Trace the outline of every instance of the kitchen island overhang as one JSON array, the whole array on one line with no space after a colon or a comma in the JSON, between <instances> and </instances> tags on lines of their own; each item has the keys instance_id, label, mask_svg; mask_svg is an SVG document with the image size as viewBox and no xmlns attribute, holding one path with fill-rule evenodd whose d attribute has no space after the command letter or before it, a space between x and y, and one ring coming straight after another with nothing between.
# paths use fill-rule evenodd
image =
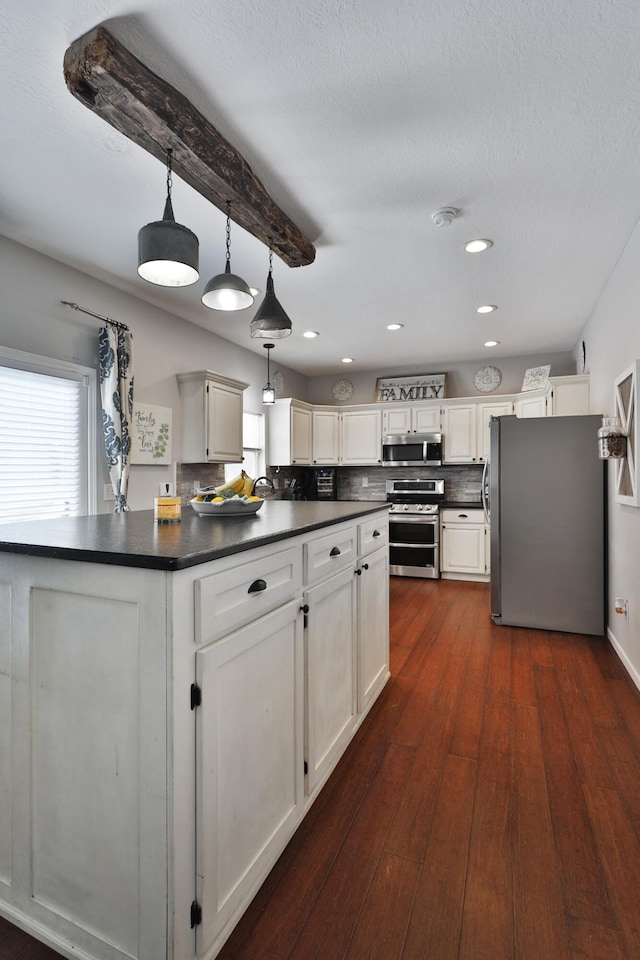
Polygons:
<instances>
[{"instance_id":1,"label":"kitchen island overhang","mask_svg":"<svg viewBox=\"0 0 640 960\"><path fill-rule=\"evenodd\" d=\"M258 515L222 518L196 515L192 510L183 510L181 523L155 524L152 510L6 523L0 524L0 552L164 570L178 570L313 532L323 527L362 517L389 508L385 502L339 501L325 502L268 500Z\"/></svg>"},{"instance_id":2,"label":"kitchen island overhang","mask_svg":"<svg viewBox=\"0 0 640 960\"><path fill-rule=\"evenodd\" d=\"M357 502L312 503L267 501L256 518L213 521L187 514L179 525L155 526L152 511L0 526L0 912L67 957L83 956L89 960L213 959L281 853L388 680L388 505Z\"/></svg>"}]
</instances>

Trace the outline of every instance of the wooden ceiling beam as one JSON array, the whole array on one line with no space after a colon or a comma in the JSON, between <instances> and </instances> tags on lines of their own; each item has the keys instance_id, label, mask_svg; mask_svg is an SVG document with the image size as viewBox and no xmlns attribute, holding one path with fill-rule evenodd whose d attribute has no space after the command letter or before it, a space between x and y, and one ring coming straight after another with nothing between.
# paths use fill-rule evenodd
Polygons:
<instances>
[{"instance_id":1,"label":"wooden ceiling beam","mask_svg":"<svg viewBox=\"0 0 640 960\"><path fill-rule=\"evenodd\" d=\"M64 74L67 87L78 100L135 143L166 164L167 148L172 147L172 170L201 195L226 214L227 203L231 201L231 218L240 226L268 246L270 241L274 251L290 266L306 266L315 260L315 247L271 198L244 158L187 99L135 57L101 25L71 43L64 56Z\"/></svg>"}]
</instances>

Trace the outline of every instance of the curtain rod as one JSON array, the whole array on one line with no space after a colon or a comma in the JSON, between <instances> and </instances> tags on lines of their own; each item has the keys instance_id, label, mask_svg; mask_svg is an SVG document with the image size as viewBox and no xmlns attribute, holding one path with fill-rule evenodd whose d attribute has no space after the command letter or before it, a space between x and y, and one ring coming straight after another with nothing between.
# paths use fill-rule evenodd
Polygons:
<instances>
[{"instance_id":1,"label":"curtain rod","mask_svg":"<svg viewBox=\"0 0 640 960\"><path fill-rule=\"evenodd\" d=\"M125 331L129 331L129 327L123 323L114 320L105 316L103 316L81 307L77 303L61 300L61 303L68 306L74 310L79 311L115 326L116 327Z\"/></svg>"}]
</instances>

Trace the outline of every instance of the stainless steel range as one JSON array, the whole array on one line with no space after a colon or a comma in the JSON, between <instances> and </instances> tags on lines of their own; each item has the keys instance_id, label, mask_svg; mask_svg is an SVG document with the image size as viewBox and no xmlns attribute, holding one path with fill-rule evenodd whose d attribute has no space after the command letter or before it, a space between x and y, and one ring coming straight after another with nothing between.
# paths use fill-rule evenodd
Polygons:
<instances>
[{"instance_id":1,"label":"stainless steel range","mask_svg":"<svg viewBox=\"0 0 640 960\"><path fill-rule=\"evenodd\" d=\"M386 500L391 503L389 519L390 559L389 575L429 578L440 578L439 507L444 500L444 479L396 479L386 481Z\"/></svg>"}]
</instances>

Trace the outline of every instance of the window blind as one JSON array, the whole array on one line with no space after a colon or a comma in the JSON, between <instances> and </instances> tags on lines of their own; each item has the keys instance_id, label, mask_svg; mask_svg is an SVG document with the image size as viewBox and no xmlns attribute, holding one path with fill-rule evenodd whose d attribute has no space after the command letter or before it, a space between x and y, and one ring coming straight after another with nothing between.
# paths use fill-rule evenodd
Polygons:
<instances>
[{"instance_id":1,"label":"window blind","mask_svg":"<svg viewBox=\"0 0 640 960\"><path fill-rule=\"evenodd\" d=\"M79 515L87 512L86 422L85 385L83 380L47 375L26 370L0 366L0 520L46 519L68 515Z\"/></svg>"}]
</instances>

